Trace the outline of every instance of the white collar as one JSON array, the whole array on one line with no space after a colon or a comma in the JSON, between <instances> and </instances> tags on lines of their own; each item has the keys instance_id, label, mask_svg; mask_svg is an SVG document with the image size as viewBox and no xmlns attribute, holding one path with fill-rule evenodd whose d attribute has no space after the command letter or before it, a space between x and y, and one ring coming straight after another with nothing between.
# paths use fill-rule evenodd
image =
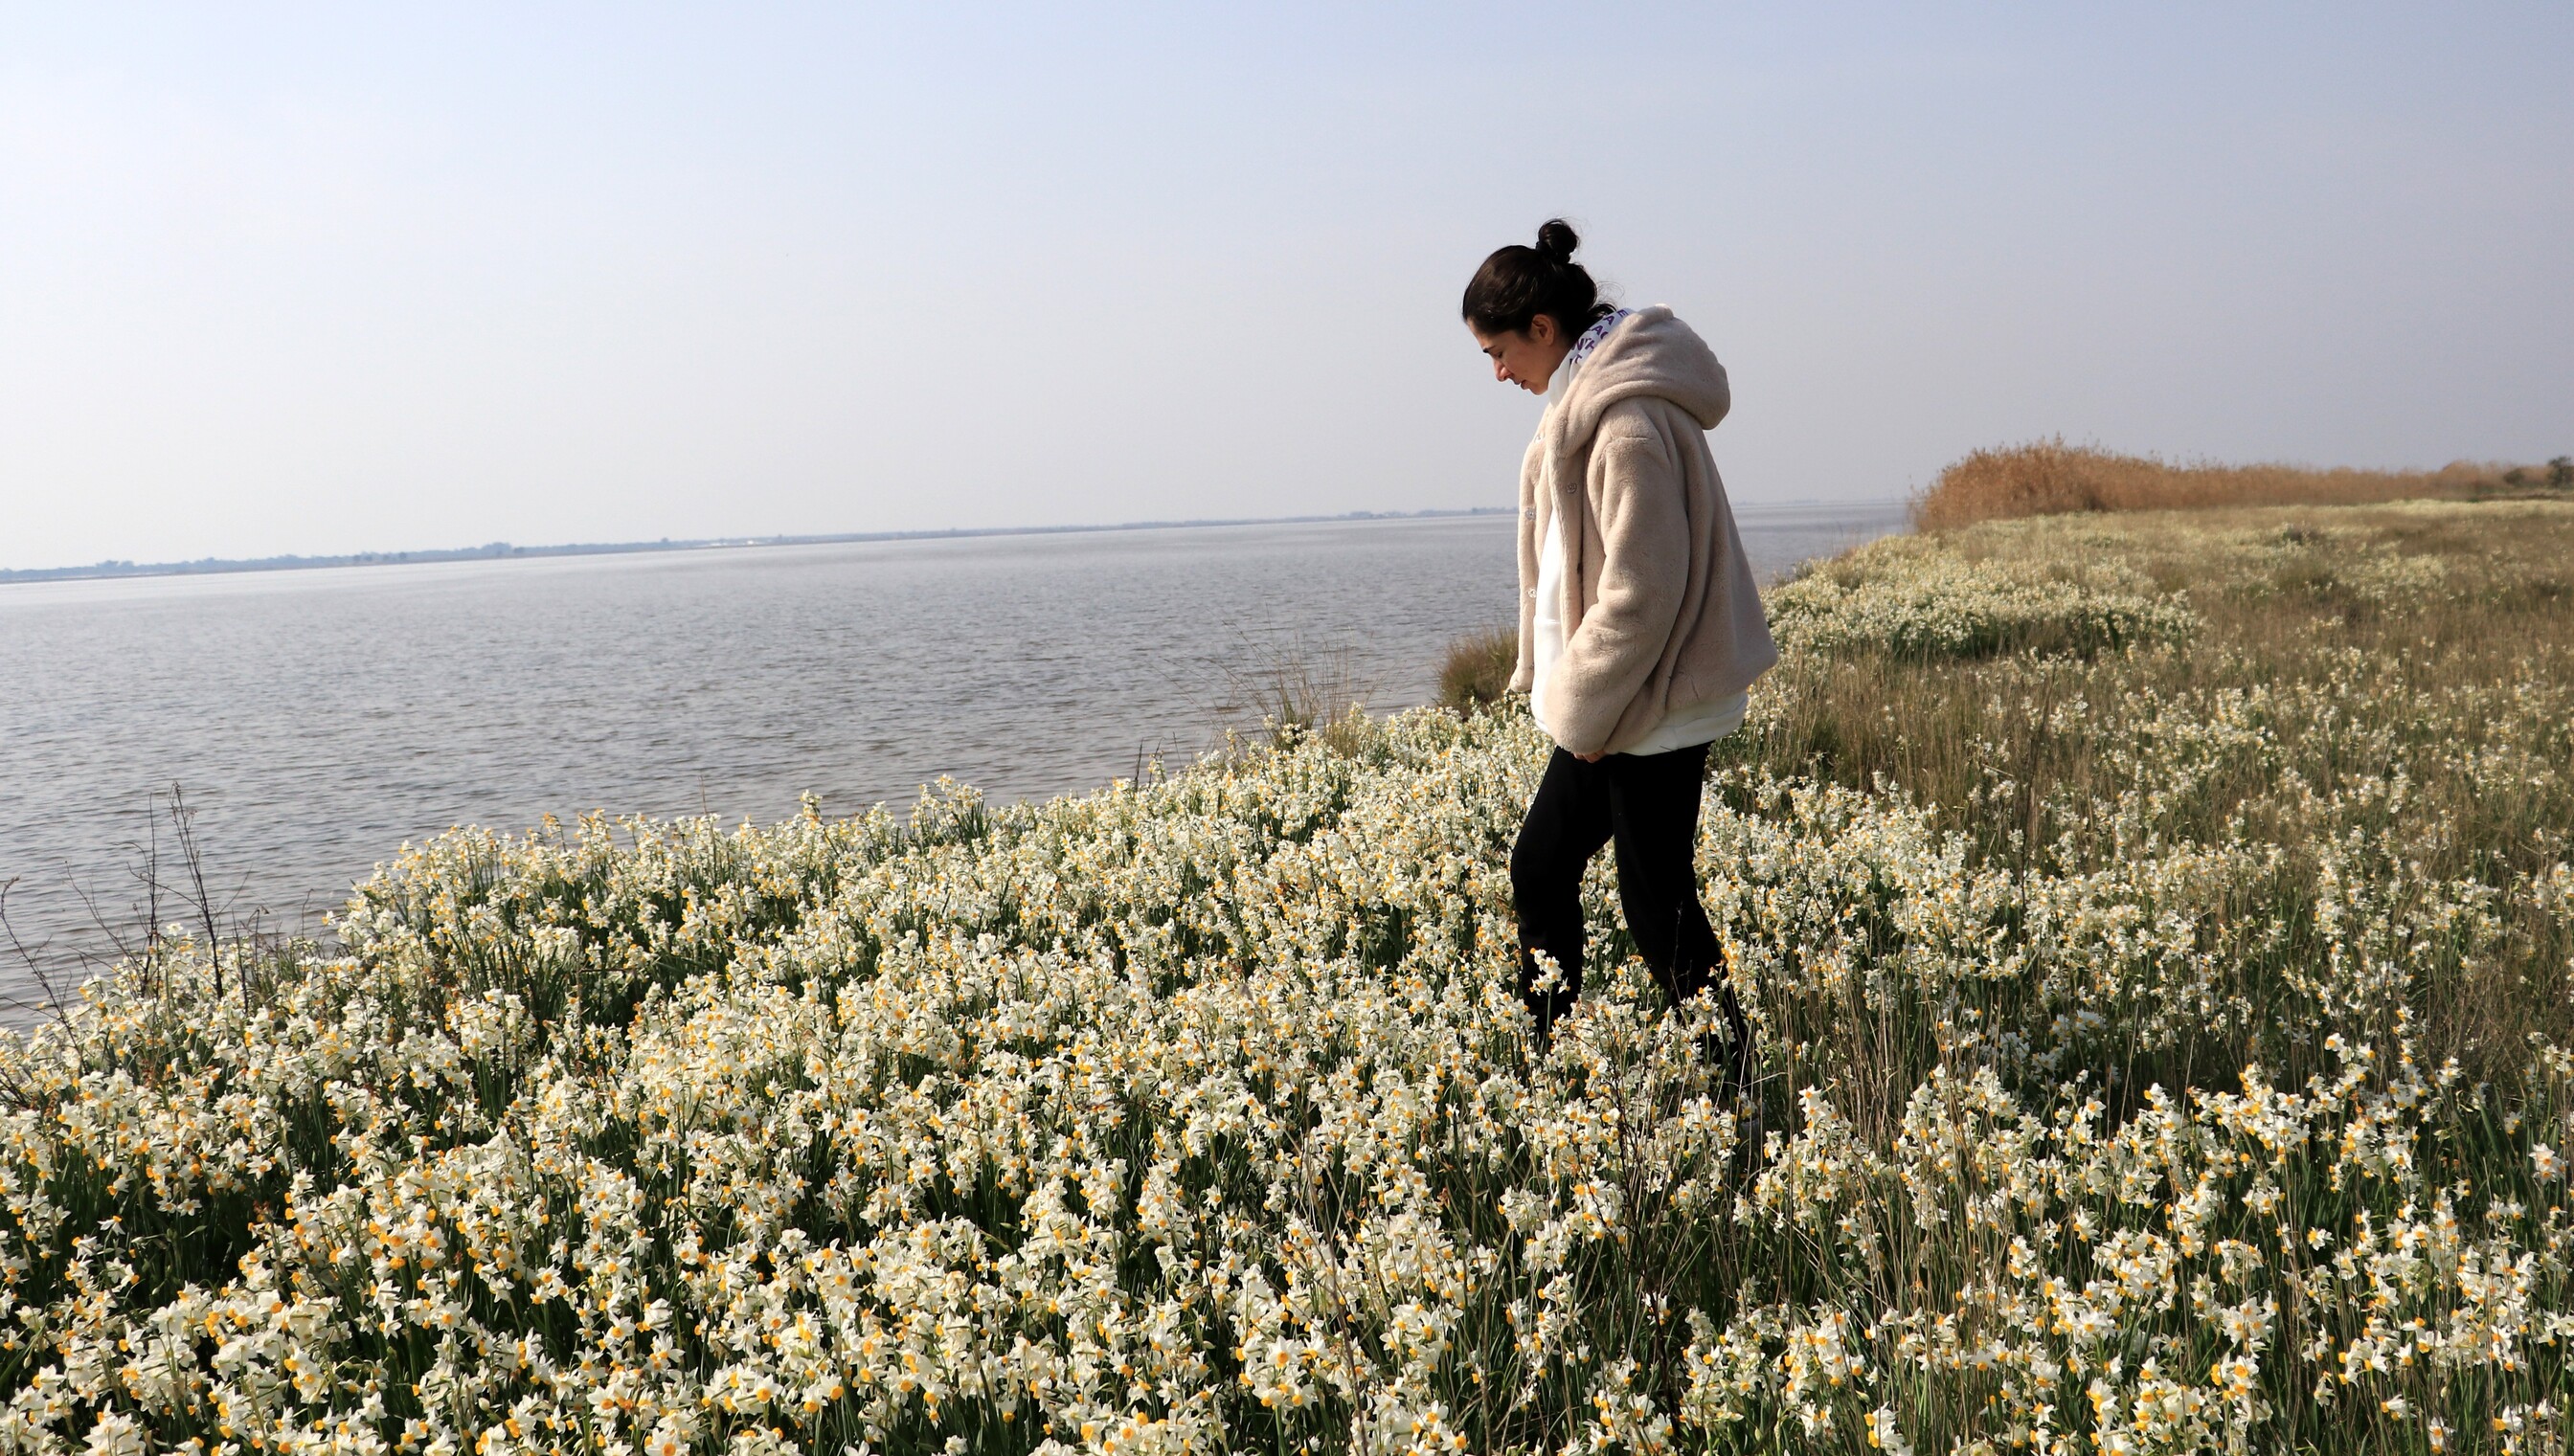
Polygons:
<instances>
[{"instance_id":1,"label":"white collar","mask_svg":"<svg viewBox=\"0 0 2574 1456\"><path fill-rule=\"evenodd\" d=\"M1547 393L1550 403L1559 398L1568 387L1573 373L1618 325L1633 314L1633 310L1619 309L1590 326L1577 340L1555 371Z\"/></svg>"}]
</instances>

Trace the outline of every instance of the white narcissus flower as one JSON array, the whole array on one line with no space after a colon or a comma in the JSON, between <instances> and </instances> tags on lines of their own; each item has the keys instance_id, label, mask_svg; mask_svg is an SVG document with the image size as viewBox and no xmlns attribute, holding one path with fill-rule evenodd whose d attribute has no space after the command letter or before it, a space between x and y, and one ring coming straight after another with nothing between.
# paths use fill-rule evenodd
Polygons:
<instances>
[{"instance_id":1,"label":"white narcissus flower","mask_svg":"<svg viewBox=\"0 0 2574 1456\"><path fill-rule=\"evenodd\" d=\"M248 1005L188 943L0 1052L2 1445L156 1449L193 1435L274 1449L522 1450L581 1436L630 1452L1022 1448L1197 1456L1261 1441L1299 1454L1456 1452L1535 1438L1653 1453L1805 1437L1903 1450L2229 1449L2268 1440L2454 1444L2434 1412L2473 1409L2525 1444L2554 1431L2546 1351L2574 1333L2561 1255L2574 1236L2555 1184L2574 1060L2532 1042L2521 1081L2477 1089L2453 1025L2416 1020L2420 991L2558 942L2565 872L2457 850L2481 811L2425 786L2482 781L2563 803L2574 678L2544 652L2467 692L2310 621L2305 676L2258 673L2216 640L2314 554L2269 526L2082 519L1921 538L1853 560L1871 581L1785 594L1798 625L1747 733L1780 735L1895 646L1945 652L2007 627L2064 648L1938 658L1970 730L1898 722L1886 764L1953 756L1966 789L1946 800L1746 742L1721 749L1701 806L1700 885L1759 1054L1749 1094L1712 1074L1715 996L1674 1012L1618 935L1614 867L1584 884L1594 937L1581 1006L1542 1054L1525 1040L1507 852L1548 747L1524 717L1418 712L1085 797L998 807L949 786L912 811L754 828L597 819L527 838L465 829L413 849L352 903L336 948L284 956ZM2341 525L2332 610L2445 588L2403 551Z\"/></svg>"},{"instance_id":2,"label":"white narcissus flower","mask_svg":"<svg viewBox=\"0 0 2574 1456\"><path fill-rule=\"evenodd\" d=\"M1892 1408L1881 1407L1870 1416L1867 1429L1869 1443L1872 1448L1886 1451L1891 1456L1912 1456L1913 1448L1903 1435L1898 1425L1896 1414Z\"/></svg>"}]
</instances>

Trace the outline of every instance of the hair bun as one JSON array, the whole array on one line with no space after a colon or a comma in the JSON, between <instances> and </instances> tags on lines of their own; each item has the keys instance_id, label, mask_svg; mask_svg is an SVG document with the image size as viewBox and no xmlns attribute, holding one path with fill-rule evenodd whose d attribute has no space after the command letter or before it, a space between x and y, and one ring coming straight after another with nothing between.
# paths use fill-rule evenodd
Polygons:
<instances>
[{"instance_id":1,"label":"hair bun","mask_svg":"<svg viewBox=\"0 0 2574 1456\"><path fill-rule=\"evenodd\" d=\"M1569 264L1580 244L1580 240L1572 225L1561 219L1552 219L1543 224L1538 231L1536 251L1558 264Z\"/></svg>"},{"instance_id":2,"label":"hair bun","mask_svg":"<svg viewBox=\"0 0 2574 1456\"><path fill-rule=\"evenodd\" d=\"M1572 225L1555 218L1539 229L1536 246L1507 245L1488 256L1469 284L1462 301L1462 317L1484 337L1526 332L1540 314L1551 318L1567 336L1575 336L1612 310L1600 300L1597 284L1582 265L1572 260L1580 241Z\"/></svg>"}]
</instances>

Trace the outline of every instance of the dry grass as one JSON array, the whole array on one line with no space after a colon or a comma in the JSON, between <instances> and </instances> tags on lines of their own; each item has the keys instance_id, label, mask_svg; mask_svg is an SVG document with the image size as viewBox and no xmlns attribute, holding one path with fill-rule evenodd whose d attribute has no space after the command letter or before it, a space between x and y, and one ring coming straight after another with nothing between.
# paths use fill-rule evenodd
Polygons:
<instances>
[{"instance_id":1,"label":"dry grass","mask_svg":"<svg viewBox=\"0 0 2574 1456\"><path fill-rule=\"evenodd\" d=\"M2517 487L2533 478L2529 470L2459 460L2434 471L2388 471L2273 464L2173 464L2154 457L2122 454L2052 439L1973 452L1946 467L1914 504L1915 523L1923 529L1946 529L1984 520L2076 512L2303 504L2363 504L2410 498L2464 498Z\"/></svg>"},{"instance_id":2,"label":"dry grass","mask_svg":"<svg viewBox=\"0 0 2574 1456\"><path fill-rule=\"evenodd\" d=\"M1311 735L1339 752L1347 752L1364 734L1374 684L1360 677L1347 646L1317 648L1298 638L1263 643L1245 642L1239 655L1220 665L1225 691L1217 712L1238 725L1231 731L1237 743L1289 744Z\"/></svg>"},{"instance_id":3,"label":"dry grass","mask_svg":"<svg viewBox=\"0 0 2574 1456\"><path fill-rule=\"evenodd\" d=\"M1450 644L1440 677L1439 704L1462 712L1493 708L1504 700L1516 664L1518 637L1515 627L1502 627L1458 638Z\"/></svg>"}]
</instances>

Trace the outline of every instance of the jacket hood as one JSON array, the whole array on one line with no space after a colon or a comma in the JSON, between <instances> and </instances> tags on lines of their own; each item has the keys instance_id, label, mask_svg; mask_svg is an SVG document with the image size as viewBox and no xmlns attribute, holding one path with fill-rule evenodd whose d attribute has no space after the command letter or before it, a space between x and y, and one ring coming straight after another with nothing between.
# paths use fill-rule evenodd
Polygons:
<instances>
[{"instance_id":1,"label":"jacket hood","mask_svg":"<svg viewBox=\"0 0 2574 1456\"><path fill-rule=\"evenodd\" d=\"M1666 307L1640 309L1612 330L1580 365L1561 400L1550 410L1543 426L1548 448L1559 458L1587 446L1610 407L1636 396L1665 399L1687 411L1705 429L1713 429L1730 409L1730 390L1724 368L1702 339Z\"/></svg>"}]
</instances>

